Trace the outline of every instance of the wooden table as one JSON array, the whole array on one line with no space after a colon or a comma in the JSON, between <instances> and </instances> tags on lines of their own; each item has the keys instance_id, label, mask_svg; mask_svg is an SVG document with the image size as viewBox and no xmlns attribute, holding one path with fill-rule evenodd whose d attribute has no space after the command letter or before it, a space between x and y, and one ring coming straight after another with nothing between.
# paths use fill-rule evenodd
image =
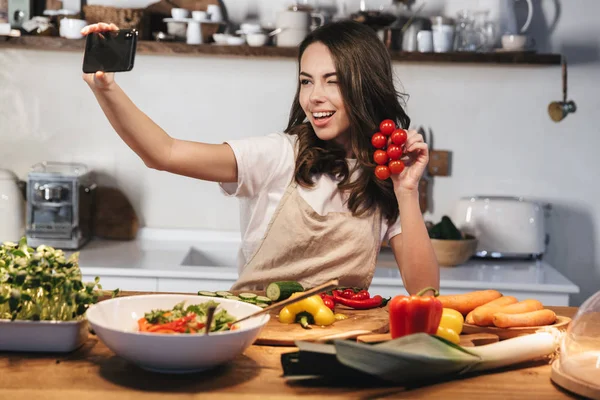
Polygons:
<instances>
[{"instance_id":1,"label":"wooden table","mask_svg":"<svg viewBox=\"0 0 600 400\"><path fill-rule=\"evenodd\" d=\"M528 364L518 369L507 369L445 382L440 382L424 387L407 389L391 385L382 386L359 382L290 383L283 379L280 358L281 354L298 350L292 347L251 346L245 353L229 364L208 372L189 375L163 375L145 371L119 358L93 335L82 348L70 354L50 355L11 353L0 353L0 399L27 399L74 400L95 399L103 400L202 399L285 399L299 397L303 398L352 399L401 398L480 399L561 399L576 398L553 384L550 379L550 366L546 364ZM570 307L550 307L560 315L573 316L577 309Z\"/></svg>"}]
</instances>

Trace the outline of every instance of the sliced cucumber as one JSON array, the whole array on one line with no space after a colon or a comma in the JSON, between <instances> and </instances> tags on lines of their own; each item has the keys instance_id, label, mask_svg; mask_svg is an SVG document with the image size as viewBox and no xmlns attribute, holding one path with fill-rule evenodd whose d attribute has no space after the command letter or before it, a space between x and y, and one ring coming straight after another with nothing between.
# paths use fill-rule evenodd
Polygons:
<instances>
[{"instance_id":1,"label":"sliced cucumber","mask_svg":"<svg viewBox=\"0 0 600 400\"><path fill-rule=\"evenodd\" d=\"M257 295L253 293L240 293L239 296L241 299L246 300L250 300L255 301L255 300L257 297Z\"/></svg>"},{"instance_id":2,"label":"sliced cucumber","mask_svg":"<svg viewBox=\"0 0 600 400\"><path fill-rule=\"evenodd\" d=\"M264 303L256 303L256 305L262 308L265 308L269 306L268 304Z\"/></svg>"},{"instance_id":3,"label":"sliced cucumber","mask_svg":"<svg viewBox=\"0 0 600 400\"><path fill-rule=\"evenodd\" d=\"M227 291L218 291L217 290L216 295L220 297L225 297L225 298L229 296L233 296L233 294Z\"/></svg>"},{"instance_id":4,"label":"sliced cucumber","mask_svg":"<svg viewBox=\"0 0 600 400\"><path fill-rule=\"evenodd\" d=\"M233 300L242 301L242 299L240 297L232 295L231 295L224 297L227 299Z\"/></svg>"},{"instance_id":5,"label":"sliced cucumber","mask_svg":"<svg viewBox=\"0 0 600 400\"><path fill-rule=\"evenodd\" d=\"M214 292L210 291L198 291L198 295L211 297L215 297L218 295Z\"/></svg>"},{"instance_id":6,"label":"sliced cucumber","mask_svg":"<svg viewBox=\"0 0 600 400\"><path fill-rule=\"evenodd\" d=\"M269 298L264 296L257 296L255 300L256 300L257 303L264 303L269 304L273 301Z\"/></svg>"},{"instance_id":7,"label":"sliced cucumber","mask_svg":"<svg viewBox=\"0 0 600 400\"><path fill-rule=\"evenodd\" d=\"M266 296L275 302L284 300L290 297L293 293L305 291L301 284L295 281L281 281L279 282L273 282L268 285L266 289Z\"/></svg>"}]
</instances>

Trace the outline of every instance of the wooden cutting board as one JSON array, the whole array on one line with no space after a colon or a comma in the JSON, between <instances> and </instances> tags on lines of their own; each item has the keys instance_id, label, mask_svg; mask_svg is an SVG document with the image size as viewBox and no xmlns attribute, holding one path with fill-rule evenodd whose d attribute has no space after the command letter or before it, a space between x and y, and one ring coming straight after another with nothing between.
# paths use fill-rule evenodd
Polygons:
<instances>
[{"instance_id":1,"label":"wooden cutting board","mask_svg":"<svg viewBox=\"0 0 600 400\"><path fill-rule=\"evenodd\" d=\"M358 334L381 333L389 332L389 316L387 308L380 308L365 310L354 310L337 304L334 312L346 315L348 318L344 320L334 322L332 325L324 327L313 325L311 329L303 329L299 323L289 324L280 323L277 316L279 310L274 310L271 314L271 319L262 330L255 344L269 345L274 346L295 346L295 341L299 340L306 341L319 341L332 336L343 336L348 333L356 337Z\"/></svg>"}]
</instances>

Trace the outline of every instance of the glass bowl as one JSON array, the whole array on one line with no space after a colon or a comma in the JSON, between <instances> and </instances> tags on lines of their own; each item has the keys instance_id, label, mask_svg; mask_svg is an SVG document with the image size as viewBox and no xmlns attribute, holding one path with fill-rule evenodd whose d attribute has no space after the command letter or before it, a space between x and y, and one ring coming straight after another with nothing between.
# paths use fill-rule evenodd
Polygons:
<instances>
[{"instance_id":1,"label":"glass bowl","mask_svg":"<svg viewBox=\"0 0 600 400\"><path fill-rule=\"evenodd\" d=\"M596 387L600 386L600 291L583 303L576 314L567 330L560 347L560 368L564 374L590 385Z\"/></svg>"}]
</instances>

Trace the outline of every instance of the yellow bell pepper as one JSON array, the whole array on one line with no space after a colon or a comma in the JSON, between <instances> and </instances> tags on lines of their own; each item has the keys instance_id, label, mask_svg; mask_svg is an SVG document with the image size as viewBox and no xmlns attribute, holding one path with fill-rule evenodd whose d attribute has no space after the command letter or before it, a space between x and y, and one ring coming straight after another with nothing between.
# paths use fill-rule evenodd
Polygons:
<instances>
[{"instance_id":1,"label":"yellow bell pepper","mask_svg":"<svg viewBox=\"0 0 600 400\"><path fill-rule=\"evenodd\" d=\"M294 303L290 304L282 309L279 314L279 322L289 324L295 322L297 314L304 312L309 313L313 318L316 325L324 326L331 325L335 320L334 312L324 304L322 299L319 295L315 295ZM301 292L295 293L290 297L295 297L301 294Z\"/></svg>"},{"instance_id":2,"label":"yellow bell pepper","mask_svg":"<svg viewBox=\"0 0 600 400\"><path fill-rule=\"evenodd\" d=\"M443 308L442 316L436 335L437 335L456 344L459 344L460 340L459 336L462 331L463 326L464 322L464 318L461 313L455 310L448 308Z\"/></svg>"}]
</instances>

